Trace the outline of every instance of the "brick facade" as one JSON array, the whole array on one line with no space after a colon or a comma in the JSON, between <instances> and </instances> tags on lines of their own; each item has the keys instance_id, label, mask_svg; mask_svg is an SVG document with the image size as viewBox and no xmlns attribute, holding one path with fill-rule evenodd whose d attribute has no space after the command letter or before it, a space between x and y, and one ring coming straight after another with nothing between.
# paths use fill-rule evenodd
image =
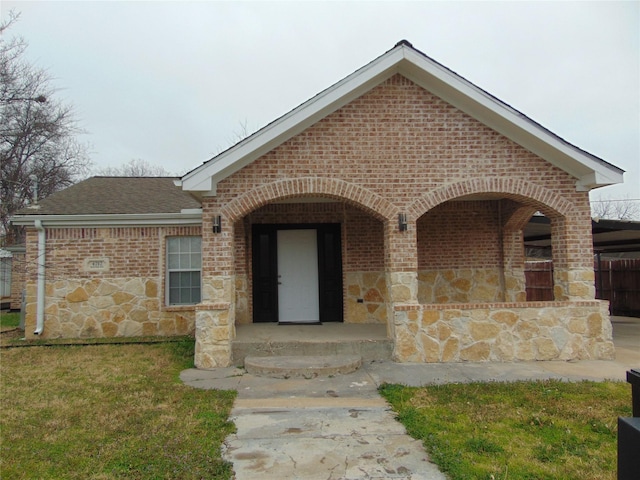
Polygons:
<instances>
[{"instance_id":1,"label":"brick facade","mask_svg":"<svg viewBox=\"0 0 640 480\"><path fill-rule=\"evenodd\" d=\"M576 179L401 76L396 75L218 183L216 195L203 200L203 229L206 244L216 256L205 260L204 272L231 285L228 289L220 289L206 302L237 304L235 322L251 322L251 274L247 257L252 223L338 222L342 223L345 322L386 322L390 336L397 339L400 331L397 307L404 304L514 302L509 305L525 308L524 259L521 230L535 210L551 217L556 265L556 301L594 300L590 276L592 255L588 193L575 190ZM211 348L205 361L196 357L196 363L205 368L228 363L226 350ZM220 214L224 223L221 234L210 234L210 219ZM408 232L398 232L398 213L407 214ZM297 199L332 199L335 203L294 203ZM599 302L593 302L584 308L600 313ZM402 362L412 359L397 349L396 358ZM590 354L607 356L608 348Z\"/></svg>"},{"instance_id":2,"label":"brick facade","mask_svg":"<svg viewBox=\"0 0 640 480\"><path fill-rule=\"evenodd\" d=\"M166 237L171 236L201 235L201 227L123 227L119 228L46 228L46 284L44 338L73 338L158 335L163 336L191 334L194 330L195 307L167 307L165 299L166 251ZM27 232L26 285L27 297L25 331L27 338L33 338L36 324L37 255L38 247L37 232L29 228ZM106 261L101 268L93 269L86 261Z\"/></svg>"}]
</instances>

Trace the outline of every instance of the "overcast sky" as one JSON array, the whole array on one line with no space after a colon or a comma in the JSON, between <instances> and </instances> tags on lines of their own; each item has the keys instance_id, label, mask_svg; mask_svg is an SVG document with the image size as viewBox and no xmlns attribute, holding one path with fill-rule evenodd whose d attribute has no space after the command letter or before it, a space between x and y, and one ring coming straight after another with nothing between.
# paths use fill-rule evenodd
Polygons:
<instances>
[{"instance_id":1,"label":"overcast sky","mask_svg":"<svg viewBox=\"0 0 640 480\"><path fill-rule=\"evenodd\" d=\"M566 140L626 170L625 185L596 190L595 197L640 198L640 2L177 2L57 2L0 1L3 20L11 9L21 13L20 20L8 33L23 36L29 43L27 59L51 73L60 98L74 106L80 124L88 133L81 139L91 144L91 155L96 167L118 166L134 159L143 159L177 174L186 172L231 145L246 125L250 132L260 128L392 48L400 39L408 39L415 47L538 122Z\"/></svg>"}]
</instances>

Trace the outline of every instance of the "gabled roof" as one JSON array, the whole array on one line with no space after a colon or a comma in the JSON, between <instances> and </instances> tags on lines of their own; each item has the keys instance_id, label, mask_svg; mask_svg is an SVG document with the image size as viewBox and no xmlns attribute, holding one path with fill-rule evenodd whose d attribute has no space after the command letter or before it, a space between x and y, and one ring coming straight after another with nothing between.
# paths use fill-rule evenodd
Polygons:
<instances>
[{"instance_id":1,"label":"gabled roof","mask_svg":"<svg viewBox=\"0 0 640 480\"><path fill-rule=\"evenodd\" d=\"M201 205L192 195L175 186L175 178L161 177L92 177L53 194L34 205L21 209L12 220L14 224L31 224L35 218L46 219L48 223L55 222L61 224L81 223L92 224L112 221L116 223L148 224L148 222L179 221L182 215L183 222L188 218L184 216L195 217Z\"/></svg>"},{"instance_id":2,"label":"gabled roof","mask_svg":"<svg viewBox=\"0 0 640 480\"><path fill-rule=\"evenodd\" d=\"M217 183L229 176L348 103L359 97L394 75L400 74L491 128L575 177L577 190L587 190L611 184L622 183L623 170L569 143L516 110L414 48L408 41L401 41L395 47L373 61L237 144L182 177L178 183L186 191L197 192L202 195L215 195Z\"/></svg>"}]
</instances>

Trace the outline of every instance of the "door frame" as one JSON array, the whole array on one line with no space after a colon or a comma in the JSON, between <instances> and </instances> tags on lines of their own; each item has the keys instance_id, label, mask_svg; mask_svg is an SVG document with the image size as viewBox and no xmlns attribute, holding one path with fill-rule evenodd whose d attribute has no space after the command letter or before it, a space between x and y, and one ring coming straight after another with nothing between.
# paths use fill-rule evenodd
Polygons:
<instances>
[{"instance_id":1,"label":"door frame","mask_svg":"<svg viewBox=\"0 0 640 480\"><path fill-rule=\"evenodd\" d=\"M343 306L344 298L342 268L342 252L341 223L323 223L289 224L277 223L279 224L252 224L251 244L252 260L251 264L252 274L252 319L253 323L278 322L277 255L277 230L315 229L318 236L318 269L320 322L343 322ZM264 254L268 258L261 258Z\"/></svg>"}]
</instances>

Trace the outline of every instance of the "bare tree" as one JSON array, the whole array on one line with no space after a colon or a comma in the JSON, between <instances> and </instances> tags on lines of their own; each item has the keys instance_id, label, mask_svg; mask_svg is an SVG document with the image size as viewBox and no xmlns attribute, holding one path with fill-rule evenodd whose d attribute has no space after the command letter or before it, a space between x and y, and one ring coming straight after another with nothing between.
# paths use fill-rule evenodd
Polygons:
<instances>
[{"instance_id":1,"label":"bare tree","mask_svg":"<svg viewBox=\"0 0 640 480\"><path fill-rule=\"evenodd\" d=\"M132 159L129 162L118 167L108 167L97 170L95 174L102 176L142 177L161 177L174 176L160 165L154 165L143 159Z\"/></svg>"},{"instance_id":2,"label":"bare tree","mask_svg":"<svg viewBox=\"0 0 640 480\"><path fill-rule=\"evenodd\" d=\"M10 216L33 200L37 183L37 196L42 198L70 185L86 173L90 164L86 146L79 143L76 137L81 131L78 127L71 107L54 99L55 90L51 86L51 77L46 71L35 67L22 59L28 44L21 38L6 39L7 30L19 17L11 11L7 20L0 24L0 166L1 170L0 191L0 210L1 216L0 233L5 244L20 243L22 235L22 228L10 225Z\"/></svg>"},{"instance_id":3,"label":"bare tree","mask_svg":"<svg viewBox=\"0 0 640 480\"><path fill-rule=\"evenodd\" d=\"M631 221L634 220L640 220L640 199L630 199L628 196L623 199L619 200L608 198L597 200L592 200L591 203L592 217L602 219Z\"/></svg>"}]
</instances>

